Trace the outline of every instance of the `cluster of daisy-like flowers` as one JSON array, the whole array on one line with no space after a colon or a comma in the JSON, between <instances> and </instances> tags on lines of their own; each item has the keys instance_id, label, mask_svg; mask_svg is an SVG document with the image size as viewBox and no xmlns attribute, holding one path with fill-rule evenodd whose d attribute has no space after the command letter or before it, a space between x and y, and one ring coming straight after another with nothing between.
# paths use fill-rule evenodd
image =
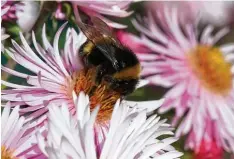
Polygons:
<instances>
[{"instance_id":1,"label":"cluster of daisy-like flowers","mask_svg":"<svg viewBox=\"0 0 234 159\"><path fill-rule=\"evenodd\" d=\"M99 143L98 134L96 130L95 121L100 108L98 105L90 114L90 108L89 97L82 92L81 92L75 101L76 105L76 113L75 117L71 114L69 112L67 105L62 105L59 107L56 105L52 105L49 109L49 115L48 134L46 139L39 133L37 136L40 148L45 155L50 158L70 158L93 159L97 158L104 159L109 158L113 159L138 158L162 158L166 157L171 158L176 158L182 155L182 154L169 145L177 140L173 137L169 137L162 140L157 139L159 136L167 134L172 136L170 125L166 124L164 120L159 120L160 118L155 115L147 118L147 110L138 111L136 107L130 108L127 103L123 103L118 100L115 105L109 125L109 130L105 134L105 139ZM58 120L58 116L62 116L64 117Z\"/></svg>"},{"instance_id":2,"label":"cluster of daisy-like flowers","mask_svg":"<svg viewBox=\"0 0 234 159\"><path fill-rule=\"evenodd\" d=\"M66 34L64 49L59 50L59 42L60 36L66 25L66 22L60 28L55 35L52 46L47 38L45 25L42 30L42 46L38 43L34 32L32 32L32 45L29 45L22 33L18 33L22 44L20 45L12 39L13 48L5 48L6 54L17 63L27 69L28 74L2 66L2 71L6 72L13 76L25 80L24 84L14 83L2 80L1 84L6 86L7 89L2 90L2 104L4 107L4 111L2 115L2 149L1 154L3 158L100 158L179 158L182 154L169 145L177 140L173 137L165 137L158 139L160 135L173 135L171 126L155 115L149 116L156 109L162 104L163 100L136 102L123 100L119 95L111 91L104 85L99 85L97 89L91 94L89 93L93 83L91 76L95 73L95 69L91 68L87 70L81 61L79 54L79 50L81 46L87 39L81 32L77 33L73 28L68 28ZM138 87L145 85L145 81L140 82Z\"/></svg>"},{"instance_id":3,"label":"cluster of daisy-like flowers","mask_svg":"<svg viewBox=\"0 0 234 159\"><path fill-rule=\"evenodd\" d=\"M139 58L143 67L142 75L153 84L171 88L164 96L165 100L158 112L163 113L173 108L175 109L175 115L173 121L173 125L178 125L176 132L176 136L188 135L187 140L186 147L199 151L199 147L205 143L205 149L209 150L214 144L228 151L234 152L234 131L233 127L234 119L233 103L234 103L233 77L234 43L225 44L218 46L215 45L222 37L229 33L229 29L225 27L214 34L214 26L208 25L203 31L199 31L195 23L180 23L178 12L175 8L164 8L163 12L156 12L156 15L149 13L147 17L132 21L134 26L140 33L139 37L119 31L118 35L122 42L125 43L135 51Z\"/></svg>"},{"instance_id":4,"label":"cluster of daisy-like flowers","mask_svg":"<svg viewBox=\"0 0 234 159\"><path fill-rule=\"evenodd\" d=\"M200 13L208 17L198 17L197 14L210 3L186 2L167 3L163 2L147 2L150 11L145 18L139 17L131 21L141 36L138 36L120 31L116 34L123 45L127 45L138 57L143 68L141 75L144 79L139 82L137 89L149 83L166 87L168 91L161 100L135 102L126 100L118 93L101 83L96 87L93 78L97 70L93 67L84 66L78 51L87 39L83 33L72 28L67 28L67 23L63 24L54 36L52 44L48 39L46 25L42 26L42 46L33 31L31 35L31 41L19 32L20 44L12 39L12 47L6 49L2 44L2 51L20 66L24 67L24 71L18 71L1 65L2 71L25 82L15 83L2 80L1 84L8 88L3 90L1 99L3 107L1 141L1 156L8 159L17 158L78 158L123 159L128 158L132 159L153 158L177 158L183 155L170 145L178 139L171 137L166 137L162 135L173 135L172 128L157 116L153 114L159 107L159 113L164 113L175 108L175 114L171 124L177 128L175 136L179 137L186 135L187 139L185 147L198 152L206 153L215 148L216 154L207 153L212 157L219 156L223 149L234 153L234 113L233 108L234 98L233 81L234 43L216 45L219 40L231 31L227 27L215 32L215 27L211 25L206 26L201 32L198 28L199 18L204 22L209 16L210 22L221 15L225 16L222 23L230 23L229 14L218 14L210 17L207 9ZM101 18L110 27L120 29L128 27L111 20L107 17L117 17L122 18L130 16L134 11L128 11L131 1L69 1L69 6L73 8L75 19L79 21L86 16ZM2 1L1 6L1 16L3 21L16 21L23 32L29 32L39 17L40 5L46 2L20 1ZM53 14L55 18L65 20L66 16L62 10L63 4L68 2L56 1L57 9ZM64 48L59 47L61 34L66 31ZM231 8L231 3L213 3L213 7L222 4L220 8ZM4 34L5 30L1 27L2 41L10 36ZM186 11L178 11L179 7L189 6ZM157 3L158 10L150 6ZM170 7L176 4L176 8ZM219 26L219 23L212 23Z\"/></svg>"}]
</instances>

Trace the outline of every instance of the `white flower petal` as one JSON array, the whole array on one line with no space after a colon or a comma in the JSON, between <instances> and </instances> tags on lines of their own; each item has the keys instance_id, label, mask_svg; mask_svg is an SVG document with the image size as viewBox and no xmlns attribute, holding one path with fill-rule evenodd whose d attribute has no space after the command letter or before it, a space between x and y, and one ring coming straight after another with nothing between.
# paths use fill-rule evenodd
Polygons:
<instances>
[{"instance_id":1,"label":"white flower petal","mask_svg":"<svg viewBox=\"0 0 234 159\"><path fill-rule=\"evenodd\" d=\"M165 119L160 121L160 118L155 115L148 118L147 117L146 109L141 111L130 107L124 102L117 101L112 114L109 130L105 136L103 143L99 144L95 142L97 133L95 126L95 121L99 108L97 106L90 115L86 113L82 114L85 108L81 106L88 101L84 93L80 93L77 99L76 104L77 113L81 112L81 115L78 120L72 117L68 112L67 107L58 107L60 106L51 107L49 113L49 125L47 141L44 145L44 139L41 139L40 148L50 158L56 158L64 154L66 158L70 157L75 158L90 159L94 159L98 158L103 159L109 158L113 159L138 158L147 158L162 150L162 153L158 154L159 156L166 157L167 155L172 157L183 155L168 145L176 141L176 138L166 138L160 141L156 139L158 137L162 135L172 135L170 125L165 123ZM65 119L62 121L55 121L55 116L61 116L62 113ZM54 134L59 131L62 133L59 138L55 138ZM64 124L66 123L69 134L64 129ZM155 104L155 101L151 102L148 102L147 106ZM71 118L72 122L67 122L67 118ZM100 156L97 156L97 150L99 150ZM168 152L163 152L164 148L168 150Z\"/></svg>"},{"instance_id":2,"label":"white flower petal","mask_svg":"<svg viewBox=\"0 0 234 159\"><path fill-rule=\"evenodd\" d=\"M141 102L129 101L123 100L123 102L130 107L135 107L140 110L142 110L146 109L148 113L149 113L157 109L161 106L164 101L164 99L158 99L160 100L147 101Z\"/></svg>"},{"instance_id":3,"label":"white flower petal","mask_svg":"<svg viewBox=\"0 0 234 159\"><path fill-rule=\"evenodd\" d=\"M17 12L16 10L17 21L18 25L19 25L23 32L27 32L31 30L31 29L35 23L39 15L40 11L40 4L38 2L34 1L22 1L23 4L17 5L16 8Z\"/></svg>"}]
</instances>

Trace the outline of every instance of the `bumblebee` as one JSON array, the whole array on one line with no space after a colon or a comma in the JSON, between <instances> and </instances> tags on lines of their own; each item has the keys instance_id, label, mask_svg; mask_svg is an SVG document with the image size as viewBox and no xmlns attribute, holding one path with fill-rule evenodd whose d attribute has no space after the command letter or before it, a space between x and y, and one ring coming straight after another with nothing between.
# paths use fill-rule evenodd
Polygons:
<instances>
[{"instance_id":1,"label":"bumblebee","mask_svg":"<svg viewBox=\"0 0 234 159\"><path fill-rule=\"evenodd\" d=\"M80 47L79 53L83 60L84 64L87 68L91 67L95 67L96 71L95 82L98 84L104 81L108 84L110 88L124 96L129 94L133 92L137 84L138 84L141 68L139 61L135 54L129 49L120 43L118 39L113 35L111 30L106 23L96 17L92 17L91 21L93 25L84 24L83 22L78 22L78 26L87 38L87 41Z\"/></svg>"}]
</instances>

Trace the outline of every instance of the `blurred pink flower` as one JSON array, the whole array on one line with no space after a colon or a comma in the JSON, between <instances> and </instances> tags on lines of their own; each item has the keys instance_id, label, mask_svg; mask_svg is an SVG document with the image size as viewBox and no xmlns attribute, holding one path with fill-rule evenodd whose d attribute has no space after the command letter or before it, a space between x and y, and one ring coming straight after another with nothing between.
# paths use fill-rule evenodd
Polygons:
<instances>
[{"instance_id":1,"label":"blurred pink flower","mask_svg":"<svg viewBox=\"0 0 234 159\"><path fill-rule=\"evenodd\" d=\"M4 0L6 1L1 1L1 16L2 20L7 21L13 20L17 18L15 14L16 10L16 7L14 5L17 3L13 1L8 1Z\"/></svg>"},{"instance_id":2,"label":"blurred pink flower","mask_svg":"<svg viewBox=\"0 0 234 159\"><path fill-rule=\"evenodd\" d=\"M214 27L210 25L206 27L198 39L199 33L193 24L188 24L180 27L178 17L178 13L176 9L170 11L165 9L163 13L158 13L159 23L156 23L152 15L150 13L147 18L143 18L140 22L133 20L133 24L140 33L140 37L122 33L118 34L120 41L125 40L124 44L131 47L133 51L137 54L141 62L143 68L142 72L142 76L153 84L171 88L165 95L165 102L159 110L162 113L174 108L176 112L173 122L174 126L185 115L176 132L177 136L189 134L186 147L197 150L202 140L208 141L215 141L218 147L222 147L229 151L234 151L234 117L233 104L234 100L233 79L234 67L232 64L234 60L234 43L226 44L219 46L214 46L217 41L229 32L229 28L224 28L213 35L212 34ZM165 19L165 21L160 21L160 19Z\"/></svg>"},{"instance_id":3,"label":"blurred pink flower","mask_svg":"<svg viewBox=\"0 0 234 159\"><path fill-rule=\"evenodd\" d=\"M36 138L35 134L31 133L29 133L28 129L30 125L25 123L25 121L24 117L19 117L19 106L17 106L11 111L9 103L3 110L2 114L1 115L1 156L3 159L14 158L27 158L40 157L40 153L38 154L36 150L40 151L39 150L36 144ZM43 155L42 152L41 155Z\"/></svg>"},{"instance_id":4,"label":"blurred pink flower","mask_svg":"<svg viewBox=\"0 0 234 159\"><path fill-rule=\"evenodd\" d=\"M146 2L145 5L146 9L150 9L148 10L154 14L152 15L157 15L160 11L161 13L163 12L165 8L167 8L171 11L172 8L176 8L178 11L179 16L179 20L182 24L187 23L195 22L195 20L197 17L198 16L198 12L200 8L199 4L203 2L189 1L175 1L171 2L167 1L148 1L150 2ZM163 18L162 20L164 20Z\"/></svg>"},{"instance_id":5,"label":"blurred pink flower","mask_svg":"<svg viewBox=\"0 0 234 159\"><path fill-rule=\"evenodd\" d=\"M3 22L6 21L11 21L15 22L15 20L23 32L27 32L31 30L37 19L39 15L39 8L40 10L39 2L33 1L4 1L3 5L1 5L1 9L4 9L4 15L2 15L2 18Z\"/></svg>"},{"instance_id":6,"label":"blurred pink flower","mask_svg":"<svg viewBox=\"0 0 234 159\"><path fill-rule=\"evenodd\" d=\"M175 142L177 139L173 137L166 137L163 135L173 135L172 129L169 124L165 124L166 120L162 120L156 115L147 118L147 113L144 109L140 111L132 107L125 103L122 103L118 100L114 106L114 108L110 122L110 128L106 133L103 141L99 144L97 137L100 134L95 131L95 121L100 107L98 106L90 113L89 97L82 92L81 91L76 101L76 115L74 116L70 114L67 106L63 104L59 107L55 105L51 105L49 109L48 134L46 139L39 133L37 136L38 140L38 144L43 153L49 158L57 158L90 159L129 159L150 158L154 157L161 158L176 158L182 156L182 153L177 151L170 144ZM63 117L58 120L58 115ZM149 107L154 105L149 104Z\"/></svg>"},{"instance_id":7,"label":"blurred pink flower","mask_svg":"<svg viewBox=\"0 0 234 159\"><path fill-rule=\"evenodd\" d=\"M65 12L64 14L62 10L62 6L61 2L57 2L57 8L54 15L56 19L63 20L66 18Z\"/></svg>"},{"instance_id":8,"label":"blurred pink flower","mask_svg":"<svg viewBox=\"0 0 234 159\"><path fill-rule=\"evenodd\" d=\"M5 28L1 26L1 50L3 53L4 49L4 45L3 44L5 39L6 39L10 36L7 34L5 34ZM2 22L2 17L7 13L10 8L9 6L4 6L6 3L6 1L1 1L1 24Z\"/></svg>"},{"instance_id":9,"label":"blurred pink flower","mask_svg":"<svg viewBox=\"0 0 234 159\"><path fill-rule=\"evenodd\" d=\"M127 11L128 8L131 3L131 1L130 0L128 1L99 1L95 0L93 1L71 1L72 5L73 3L74 8L78 7L78 10L80 10L89 16L95 16L100 18L101 19L111 27L113 28L117 28L119 29L128 27L125 25L121 24L111 21L102 15L116 17L120 17L122 18L127 17L133 13L133 11ZM80 14L76 14L77 18L80 18L79 15Z\"/></svg>"},{"instance_id":10,"label":"blurred pink flower","mask_svg":"<svg viewBox=\"0 0 234 159\"><path fill-rule=\"evenodd\" d=\"M31 31L32 28L36 22L39 16L40 12L40 5L38 1L21 1L22 5L18 5L16 6L17 10L16 13L17 19L17 23L23 32L27 32Z\"/></svg>"},{"instance_id":11,"label":"blurred pink flower","mask_svg":"<svg viewBox=\"0 0 234 159\"><path fill-rule=\"evenodd\" d=\"M202 141L200 146L198 152L195 153L193 158L196 159L223 159L224 152L223 149L217 146L216 142L212 141L208 142L204 141Z\"/></svg>"},{"instance_id":12,"label":"blurred pink flower","mask_svg":"<svg viewBox=\"0 0 234 159\"><path fill-rule=\"evenodd\" d=\"M156 14L158 14L155 12L162 12L165 7L170 8L170 9L174 8L178 9L180 22L184 23L188 23L195 22L198 16L200 18L200 22L204 23L205 24L209 23L217 26L221 26L226 25L233 21L233 17L232 16L234 12L234 2L229 1L177 1L171 2L163 1L159 1L155 2L151 1L150 2L146 2L146 8L152 11Z\"/></svg>"},{"instance_id":13,"label":"blurred pink flower","mask_svg":"<svg viewBox=\"0 0 234 159\"><path fill-rule=\"evenodd\" d=\"M6 90L2 90L2 95L1 97L3 102L11 101L12 106L20 105L23 106L20 110L21 115L27 114L26 121L34 121L30 125L39 126L44 126L47 121L47 114L49 105L52 104L59 105L63 102L67 106L71 114L75 114L75 106L73 100L73 95L77 94L81 91L88 92L93 88L93 82L92 80L95 69L91 69L83 68L83 64L80 58L79 53L80 46L86 41L86 37L81 33L77 34L75 30L69 28L66 34L66 39L63 51L59 51L59 38L62 31L65 26L65 23L57 32L54 38L53 47L49 42L46 35L46 30L43 26L42 33L42 39L44 47L37 43L34 32L32 35L32 40L36 51L32 50L21 33L20 34L22 45L21 47L12 39L13 48L6 49L6 53L15 61L20 65L27 69L30 73L24 73L13 70L3 66L0 68L4 71L16 77L22 78L26 80L27 84L17 84L5 81L2 80L2 84L11 88ZM98 116L98 123L104 127L108 124L109 118L113 109L114 103L120 98L119 94L114 91L110 91L105 85L100 84L97 89L95 89L90 97L92 110L97 105L101 105L101 107ZM144 109L151 111L155 110L162 102L162 100L157 101L149 101L154 103L154 106L147 107L147 104L142 104ZM138 87L144 85L145 81L140 82Z\"/></svg>"}]
</instances>

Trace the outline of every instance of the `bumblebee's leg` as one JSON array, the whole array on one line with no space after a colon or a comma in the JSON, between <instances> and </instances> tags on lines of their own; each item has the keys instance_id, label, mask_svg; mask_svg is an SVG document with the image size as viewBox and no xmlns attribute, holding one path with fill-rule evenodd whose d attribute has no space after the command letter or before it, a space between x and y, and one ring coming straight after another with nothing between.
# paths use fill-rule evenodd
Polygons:
<instances>
[{"instance_id":1,"label":"bumblebee's leg","mask_svg":"<svg viewBox=\"0 0 234 159\"><path fill-rule=\"evenodd\" d=\"M121 93L121 95L126 95L132 93L135 89L138 82L138 79L125 79L127 80L122 79L118 79L114 78L111 76L105 76L104 78L108 83L109 81L110 85L111 89L112 89Z\"/></svg>"},{"instance_id":2,"label":"bumblebee's leg","mask_svg":"<svg viewBox=\"0 0 234 159\"><path fill-rule=\"evenodd\" d=\"M96 81L97 85L98 84L102 81L103 76L107 74L107 70L106 66L102 65L99 65L97 68Z\"/></svg>"}]
</instances>

